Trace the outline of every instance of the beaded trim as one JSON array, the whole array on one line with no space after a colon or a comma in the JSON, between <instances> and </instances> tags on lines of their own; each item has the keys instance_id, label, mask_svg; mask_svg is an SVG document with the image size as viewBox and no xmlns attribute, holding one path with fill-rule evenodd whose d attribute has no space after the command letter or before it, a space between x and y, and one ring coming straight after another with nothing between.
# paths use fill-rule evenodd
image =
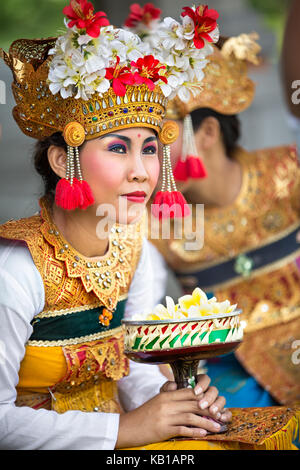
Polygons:
<instances>
[{"instance_id":1,"label":"beaded trim","mask_svg":"<svg viewBox=\"0 0 300 470\"><path fill-rule=\"evenodd\" d=\"M112 227L109 239L109 248L106 254L97 261L92 261L84 257L73 248L64 238L52 221L45 201L41 199L41 216L44 222L41 227L41 231L46 240L54 247L56 260L64 261L69 278L80 278L87 293L92 291L107 309L114 310L120 298L122 291L127 290L135 270L141 250L142 242L142 233L143 221L133 226L123 226L116 224Z\"/></svg>"},{"instance_id":2,"label":"beaded trim","mask_svg":"<svg viewBox=\"0 0 300 470\"><path fill-rule=\"evenodd\" d=\"M61 347L71 345L79 344L84 342L88 342L104 338L118 334L122 331L122 326L117 328L108 330L109 331L100 332L95 334L74 338L64 340L52 341L41 341L43 340L35 341L36 340L30 341L30 340L25 344L30 346L45 347Z\"/></svg>"}]
</instances>

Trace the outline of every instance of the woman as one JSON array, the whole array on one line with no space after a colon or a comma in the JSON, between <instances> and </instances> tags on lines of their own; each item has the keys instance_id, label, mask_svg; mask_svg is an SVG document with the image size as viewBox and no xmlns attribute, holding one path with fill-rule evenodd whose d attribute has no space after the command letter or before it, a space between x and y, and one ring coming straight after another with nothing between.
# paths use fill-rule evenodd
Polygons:
<instances>
[{"instance_id":1,"label":"woman","mask_svg":"<svg viewBox=\"0 0 300 470\"><path fill-rule=\"evenodd\" d=\"M254 85L248 77L246 59L256 62L254 51L258 50L251 37L242 35L217 46L205 71L204 92L186 104L175 99L169 109L169 116L177 117L181 128L180 137L172 146L174 173L178 186L193 208L193 229L195 238L197 204L204 204L204 240L198 249L185 249L186 240L191 240L188 233L179 241L172 234L170 240L153 241L176 276L185 293L189 293L197 286L201 286L209 296L214 295L221 301L227 299L241 307L246 327L244 341L234 354L207 362L206 371L225 397L229 406L273 406L277 404L290 405L299 401L300 391L299 367L293 357L299 335L299 246L296 236L299 226L299 171L295 149L287 146L248 152L239 146L240 128L238 114L251 104L254 94Z\"/></svg>"},{"instance_id":2,"label":"woman","mask_svg":"<svg viewBox=\"0 0 300 470\"><path fill-rule=\"evenodd\" d=\"M29 218L7 223L0 227L1 327L1 342L4 358L0 368L1 382L0 442L3 449L108 449L143 446L176 437L205 437L207 433L217 433L222 430L221 423L231 420L231 413L224 409L225 402L206 375L199 376L195 389L176 390L176 384L167 382L156 367L129 363L124 353L121 319L152 309L152 274L148 246L143 234L143 212L156 184L159 171L157 134L167 145L172 139L165 136L161 123L166 100L157 83L167 84L167 78L159 73L161 66L152 56L148 57L135 37L110 26L103 12L95 13L90 3L73 1L63 10L69 20L67 32L58 39L15 41L7 54L1 51L1 55L14 74L13 89L17 104L13 115L24 134L38 139L34 158L35 166L45 183L45 196L40 200L41 212ZM195 441L191 446L200 449L237 447ZM165 442L165 448L180 448L181 444ZM128 57L128 50L136 52L137 62ZM141 72L152 71L151 80Z\"/></svg>"}]
</instances>

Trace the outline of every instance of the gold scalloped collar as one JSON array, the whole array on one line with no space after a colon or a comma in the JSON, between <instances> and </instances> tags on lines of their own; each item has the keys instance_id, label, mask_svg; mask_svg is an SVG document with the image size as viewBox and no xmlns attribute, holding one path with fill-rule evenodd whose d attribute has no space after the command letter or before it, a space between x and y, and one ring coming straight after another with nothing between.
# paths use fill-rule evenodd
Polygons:
<instances>
[{"instance_id":1,"label":"gold scalloped collar","mask_svg":"<svg viewBox=\"0 0 300 470\"><path fill-rule=\"evenodd\" d=\"M55 258L65 264L68 276L72 278L80 278L86 292L93 292L109 310L114 310L117 304L120 299L120 295L127 293L132 278L138 261L141 249L143 236L143 220L133 225L126 225L116 224L112 227L109 239L109 248L106 254L96 261L92 261L82 255L73 248L58 230L51 217L51 210L47 201L43 197L40 201L42 223L41 228L41 232L48 243L52 245L55 251Z\"/></svg>"}]
</instances>

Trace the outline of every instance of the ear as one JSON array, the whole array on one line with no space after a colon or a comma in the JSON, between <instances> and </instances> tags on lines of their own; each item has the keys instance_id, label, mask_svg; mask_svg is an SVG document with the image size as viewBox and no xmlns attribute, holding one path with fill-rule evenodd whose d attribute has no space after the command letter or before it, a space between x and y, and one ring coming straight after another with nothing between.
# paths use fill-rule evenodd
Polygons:
<instances>
[{"instance_id":1,"label":"ear","mask_svg":"<svg viewBox=\"0 0 300 470\"><path fill-rule=\"evenodd\" d=\"M56 145L51 145L48 150L48 158L49 164L54 172L59 176L59 177L64 178L66 173L66 164L67 156L65 151L62 147L54 146Z\"/></svg>"},{"instance_id":2,"label":"ear","mask_svg":"<svg viewBox=\"0 0 300 470\"><path fill-rule=\"evenodd\" d=\"M214 116L209 116L202 121L201 125L196 134L196 143L199 138L199 143L204 150L208 150L212 148L216 143L218 143L221 138L221 131L219 122Z\"/></svg>"}]
</instances>

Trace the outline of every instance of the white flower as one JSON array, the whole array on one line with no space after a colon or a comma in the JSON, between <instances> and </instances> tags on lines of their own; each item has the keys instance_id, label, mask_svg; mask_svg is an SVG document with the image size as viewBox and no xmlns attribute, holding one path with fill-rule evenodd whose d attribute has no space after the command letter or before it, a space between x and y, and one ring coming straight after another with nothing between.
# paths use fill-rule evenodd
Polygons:
<instances>
[{"instance_id":1,"label":"white flower","mask_svg":"<svg viewBox=\"0 0 300 470\"><path fill-rule=\"evenodd\" d=\"M182 23L183 37L188 40L193 40L194 36L195 27L194 25L194 21L188 16L186 16L182 18Z\"/></svg>"},{"instance_id":2,"label":"white flower","mask_svg":"<svg viewBox=\"0 0 300 470\"><path fill-rule=\"evenodd\" d=\"M102 70L105 68L105 64L104 60L100 57L95 55L91 55L88 60L85 61L85 68L88 74L92 74L98 70Z\"/></svg>"},{"instance_id":3,"label":"white flower","mask_svg":"<svg viewBox=\"0 0 300 470\"><path fill-rule=\"evenodd\" d=\"M185 48L186 44L183 38L183 32L182 27L176 20L172 19L174 18L166 17L163 22L160 29L159 28L156 33L158 44L157 43L158 48L160 43L163 48L170 51L172 49L178 50L182 50Z\"/></svg>"}]
</instances>

